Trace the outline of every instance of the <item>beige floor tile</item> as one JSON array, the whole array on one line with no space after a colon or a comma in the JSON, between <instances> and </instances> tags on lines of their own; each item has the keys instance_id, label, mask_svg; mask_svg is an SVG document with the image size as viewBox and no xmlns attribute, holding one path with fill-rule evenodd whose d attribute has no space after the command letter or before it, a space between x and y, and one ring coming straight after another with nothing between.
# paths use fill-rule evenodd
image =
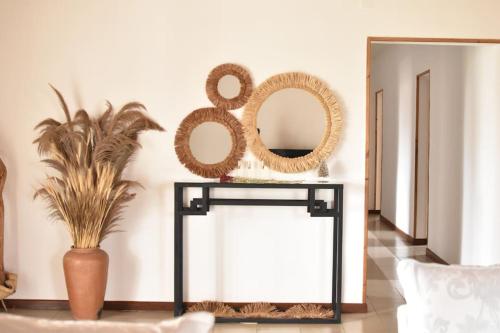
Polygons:
<instances>
[{"instance_id":1,"label":"beige floor tile","mask_svg":"<svg viewBox=\"0 0 500 333\"><path fill-rule=\"evenodd\" d=\"M214 333L256 333L257 331L257 324L216 324L214 329Z\"/></svg>"},{"instance_id":2,"label":"beige floor tile","mask_svg":"<svg viewBox=\"0 0 500 333\"><path fill-rule=\"evenodd\" d=\"M61 320L73 320L73 318L70 311L68 310L60 310L62 311L57 311L55 315L54 319Z\"/></svg>"},{"instance_id":3,"label":"beige floor tile","mask_svg":"<svg viewBox=\"0 0 500 333\"><path fill-rule=\"evenodd\" d=\"M392 252L395 256L401 259L401 258L405 258L419 255L420 256L425 256L426 252L426 246L406 246L402 247L392 247L387 249Z\"/></svg>"},{"instance_id":4,"label":"beige floor tile","mask_svg":"<svg viewBox=\"0 0 500 333\"><path fill-rule=\"evenodd\" d=\"M342 323L357 321L361 321L369 317L377 316L377 314L370 304L368 304L370 310L366 313L351 313L343 314L342 317Z\"/></svg>"},{"instance_id":5,"label":"beige floor tile","mask_svg":"<svg viewBox=\"0 0 500 333\"><path fill-rule=\"evenodd\" d=\"M317 324L319 325L313 324L315 325L301 325L300 328L300 332L303 333L344 333L343 328L341 324Z\"/></svg>"},{"instance_id":6,"label":"beige floor tile","mask_svg":"<svg viewBox=\"0 0 500 333\"><path fill-rule=\"evenodd\" d=\"M397 311L395 310L391 310L387 311L383 311L377 314L382 324L387 333L397 333Z\"/></svg>"},{"instance_id":7,"label":"beige floor tile","mask_svg":"<svg viewBox=\"0 0 500 333\"><path fill-rule=\"evenodd\" d=\"M404 295L402 287L399 281L400 280L390 280L392 285L393 285L394 288L398 291L400 295L404 297Z\"/></svg>"},{"instance_id":8,"label":"beige floor tile","mask_svg":"<svg viewBox=\"0 0 500 333\"><path fill-rule=\"evenodd\" d=\"M374 308L378 315L382 312L393 310L395 310L401 305L406 303L402 297L397 298L377 297L370 297L370 302Z\"/></svg>"},{"instance_id":9,"label":"beige floor tile","mask_svg":"<svg viewBox=\"0 0 500 333\"><path fill-rule=\"evenodd\" d=\"M342 323L344 333L388 333L384 331L384 326L377 315L372 315L363 319L351 321L346 321Z\"/></svg>"},{"instance_id":10,"label":"beige floor tile","mask_svg":"<svg viewBox=\"0 0 500 333\"><path fill-rule=\"evenodd\" d=\"M9 309L9 314L39 318L52 319L54 319L56 315L59 311L57 310L43 310L21 309Z\"/></svg>"},{"instance_id":11,"label":"beige floor tile","mask_svg":"<svg viewBox=\"0 0 500 333\"><path fill-rule=\"evenodd\" d=\"M118 311L104 310L101 316L100 320L107 321L137 322L154 323L173 318L173 315L171 311ZM73 320L70 311L57 311L55 315L54 319L61 320Z\"/></svg>"},{"instance_id":12,"label":"beige floor tile","mask_svg":"<svg viewBox=\"0 0 500 333\"><path fill-rule=\"evenodd\" d=\"M380 280L385 280L387 279L383 273L373 259L369 258L367 260L367 279Z\"/></svg>"},{"instance_id":13,"label":"beige floor tile","mask_svg":"<svg viewBox=\"0 0 500 333\"><path fill-rule=\"evenodd\" d=\"M376 280L369 279L367 282L367 297L377 297L396 298L400 299L401 295L400 292L395 288L393 283L389 280Z\"/></svg>"},{"instance_id":14,"label":"beige floor tile","mask_svg":"<svg viewBox=\"0 0 500 333\"><path fill-rule=\"evenodd\" d=\"M165 311L103 311L101 320L114 321L139 322L151 323L155 323L172 318L172 313Z\"/></svg>"},{"instance_id":15,"label":"beige floor tile","mask_svg":"<svg viewBox=\"0 0 500 333\"><path fill-rule=\"evenodd\" d=\"M257 333L300 333L300 326L296 324L261 324L257 325Z\"/></svg>"},{"instance_id":16,"label":"beige floor tile","mask_svg":"<svg viewBox=\"0 0 500 333\"><path fill-rule=\"evenodd\" d=\"M371 304L368 300L367 298L367 311L368 313L375 312L375 310Z\"/></svg>"},{"instance_id":17,"label":"beige floor tile","mask_svg":"<svg viewBox=\"0 0 500 333\"><path fill-rule=\"evenodd\" d=\"M390 258L394 257L394 254L385 247L371 247L368 249L368 253L369 257L374 259L377 258L385 258L389 257Z\"/></svg>"}]
</instances>

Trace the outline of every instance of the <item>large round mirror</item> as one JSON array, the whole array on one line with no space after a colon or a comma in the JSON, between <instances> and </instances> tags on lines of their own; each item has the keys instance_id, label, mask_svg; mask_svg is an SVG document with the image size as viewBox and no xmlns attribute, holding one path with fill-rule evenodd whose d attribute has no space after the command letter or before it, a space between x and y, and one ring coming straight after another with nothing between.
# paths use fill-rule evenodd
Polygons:
<instances>
[{"instance_id":1,"label":"large round mirror","mask_svg":"<svg viewBox=\"0 0 500 333\"><path fill-rule=\"evenodd\" d=\"M181 163L193 173L208 178L217 178L225 175L236 167L238 162L242 157L245 151L246 145L242 127L239 121L232 115L224 109L216 108L203 108L191 112L181 123L176 133L175 142L175 151Z\"/></svg>"},{"instance_id":2,"label":"large round mirror","mask_svg":"<svg viewBox=\"0 0 500 333\"><path fill-rule=\"evenodd\" d=\"M307 74L294 72L276 75L263 82L253 93L246 105L243 117L243 124L247 142L253 153L271 169L284 172L302 172L316 167L324 160L328 158L338 141L342 127L342 115L334 94L322 80Z\"/></svg>"},{"instance_id":3,"label":"large round mirror","mask_svg":"<svg viewBox=\"0 0 500 333\"><path fill-rule=\"evenodd\" d=\"M206 83L206 89L207 95L211 102L217 107L229 110L233 110L242 107L247 101L251 94L253 89L253 85L251 77L248 71L241 66L235 64L227 63L215 67L209 74Z\"/></svg>"},{"instance_id":4,"label":"large round mirror","mask_svg":"<svg viewBox=\"0 0 500 333\"><path fill-rule=\"evenodd\" d=\"M314 148L320 144L325 128L325 111L323 106L319 100L312 94L305 90L294 88L287 88L275 92L268 97L262 104L259 111L257 119L257 125L262 142L267 147L275 154L286 157L294 157L303 156L309 154Z\"/></svg>"},{"instance_id":5,"label":"large round mirror","mask_svg":"<svg viewBox=\"0 0 500 333\"><path fill-rule=\"evenodd\" d=\"M195 158L202 163L207 164L213 164L223 162L231 152L232 142L230 133L226 127L219 123L211 121L202 123L194 128L190 136L189 145L192 153Z\"/></svg>"}]
</instances>

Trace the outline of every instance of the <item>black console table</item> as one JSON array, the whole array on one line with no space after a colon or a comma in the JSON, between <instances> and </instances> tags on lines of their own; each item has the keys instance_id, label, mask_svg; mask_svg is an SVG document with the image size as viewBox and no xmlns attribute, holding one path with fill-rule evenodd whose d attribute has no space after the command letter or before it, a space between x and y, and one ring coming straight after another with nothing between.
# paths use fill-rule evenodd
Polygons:
<instances>
[{"instance_id":1,"label":"black console table","mask_svg":"<svg viewBox=\"0 0 500 333\"><path fill-rule=\"evenodd\" d=\"M183 217L191 215L206 215L211 206L220 205L253 206L305 206L311 217L333 217L333 263L332 286L332 309L335 317L329 318L303 318L299 319L287 318L244 318L220 317L216 318L216 322L246 322L269 323L340 323L341 317L341 290L342 268L342 230L343 208L343 184L321 183L244 183L191 182L177 182L175 186L174 197L175 201L174 250L174 316L181 316L185 311L183 299L183 280L184 276L183 265L184 256L183 245ZM300 189L307 190L307 200L277 199L213 198L209 194L211 188L264 189ZM202 188L202 198L193 198L187 207L183 206L184 192L185 188ZM315 192L320 189L333 190L334 198L330 208L324 200L316 200Z\"/></svg>"}]
</instances>

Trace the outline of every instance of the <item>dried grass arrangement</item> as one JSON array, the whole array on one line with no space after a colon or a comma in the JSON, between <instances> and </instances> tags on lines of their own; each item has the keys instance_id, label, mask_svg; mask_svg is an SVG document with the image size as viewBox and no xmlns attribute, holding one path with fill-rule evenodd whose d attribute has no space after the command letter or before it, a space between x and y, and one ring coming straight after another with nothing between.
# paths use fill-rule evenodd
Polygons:
<instances>
[{"instance_id":1,"label":"dried grass arrangement","mask_svg":"<svg viewBox=\"0 0 500 333\"><path fill-rule=\"evenodd\" d=\"M284 314L284 317L289 318L298 318L296 319L305 318L332 318L334 314L332 310L324 308L320 305L312 304L297 304L288 309Z\"/></svg>"},{"instance_id":2,"label":"dried grass arrangement","mask_svg":"<svg viewBox=\"0 0 500 333\"><path fill-rule=\"evenodd\" d=\"M239 160L242 158L246 148L246 143L242 127L239 121L231 114L223 109L217 108L201 108L190 113L181 123L177 131L175 139L175 150L179 160L185 167L195 174L199 175L206 178L218 178L225 175L236 167ZM191 134L193 130L204 122L216 122L224 126L230 134L232 142L232 147L230 153L223 161L212 164L206 164L199 161L192 153L189 143Z\"/></svg>"},{"instance_id":3,"label":"dried grass arrangement","mask_svg":"<svg viewBox=\"0 0 500 333\"><path fill-rule=\"evenodd\" d=\"M193 312L204 311L213 313L216 317L239 318L275 318L296 319L311 318L328 319L334 317L334 312L318 304L311 304L307 303L294 305L286 310L280 310L274 305L265 302L249 303L237 310L233 307L223 302L211 301L204 301L190 306L187 310L187 312Z\"/></svg>"},{"instance_id":4,"label":"dried grass arrangement","mask_svg":"<svg viewBox=\"0 0 500 333\"><path fill-rule=\"evenodd\" d=\"M218 66L213 69L208 76L206 83L206 92L209 99L215 106L227 110L233 110L242 107L247 101L251 95L253 90L253 83L249 72L241 66L235 64L227 63ZM241 87L238 96L229 99L224 97L219 93L218 84L220 79L227 75L235 76L239 81Z\"/></svg>"},{"instance_id":5,"label":"dried grass arrangement","mask_svg":"<svg viewBox=\"0 0 500 333\"><path fill-rule=\"evenodd\" d=\"M323 81L311 75L297 72L292 72L275 75L269 78L256 88L245 106L242 122L247 140L247 144L255 155L259 159L268 167L274 170L290 173L294 173L306 171L317 167L321 161L326 160L330 155L334 149L340 138L343 124L342 114L338 103L333 93ZM322 139L318 146L310 153L304 156L293 158L282 157L271 152L264 144L257 130L257 120L259 110L266 99L274 93L285 88L291 88L304 89L316 97L321 103L325 110L325 118L326 124Z\"/></svg>"},{"instance_id":6,"label":"dried grass arrangement","mask_svg":"<svg viewBox=\"0 0 500 333\"><path fill-rule=\"evenodd\" d=\"M232 307L221 302L213 301L202 301L204 302L197 303L191 306L187 310L187 312L209 312L213 314L218 317L233 317L236 315L236 311Z\"/></svg>"},{"instance_id":7,"label":"dried grass arrangement","mask_svg":"<svg viewBox=\"0 0 500 333\"><path fill-rule=\"evenodd\" d=\"M242 307L239 311L239 316L247 318L270 318L277 317L279 314L277 307L269 303L260 302L258 303L250 303Z\"/></svg>"},{"instance_id":8,"label":"dried grass arrangement","mask_svg":"<svg viewBox=\"0 0 500 333\"><path fill-rule=\"evenodd\" d=\"M138 137L141 132L148 130L163 131L163 128L144 114L145 108L141 103L135 102L128 103L116 112L108 101L106 111L96 118L91 118L85 110L78 110L73 118L64 99L58 90L52 87L58 98L66 118L65 122L49 119L44 120L35 127L41 131L34 143L38 146L38 152L43 162L55 171L56 175L47 177L41 188L35 193L35 197L41 197L48 203L51 217L64 223L68 229L75 248L96 248L105 237L115 231L121 213L127 202L133 199L135 194L130 191L139 184L133 181L122 179L123 172L134 154L140 147Z\"/></svg>"}]
</instances>

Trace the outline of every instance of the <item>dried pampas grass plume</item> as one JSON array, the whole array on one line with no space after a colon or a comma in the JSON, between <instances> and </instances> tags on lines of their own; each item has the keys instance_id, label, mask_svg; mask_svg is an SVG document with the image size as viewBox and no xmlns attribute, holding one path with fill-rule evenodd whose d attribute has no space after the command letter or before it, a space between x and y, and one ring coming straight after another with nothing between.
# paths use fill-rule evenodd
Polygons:
<instances>
[{"instance_id":1,"label":"dried pampas grass plume","mask_svg":"<svg viewBox=\"0 0 500 333\"><path fill-rule=\"evenodd\" d=\"M137 182L122 179L122 173L140 146L138 139L139 134L147 130L163 131L163 128L144 114L146 109L141 103L135 102L128 103L116 112L108 101L106 111L96 118L91 118L85 110L78 110L72 118L67 105L61 93L51 86L58 98L66 118L66 123L51 119L45 119L35 127L41 132L34 142L37 146L39 155L45 159L41 161L55 171L36 192L34 197L40 197L48 203L51 217L65 223L70 233L75 248L96 248L105 237L115 231L126 203L134 198L135 193L131 193L131 189L139 185Z\"/></svg>"}]
</instances>

